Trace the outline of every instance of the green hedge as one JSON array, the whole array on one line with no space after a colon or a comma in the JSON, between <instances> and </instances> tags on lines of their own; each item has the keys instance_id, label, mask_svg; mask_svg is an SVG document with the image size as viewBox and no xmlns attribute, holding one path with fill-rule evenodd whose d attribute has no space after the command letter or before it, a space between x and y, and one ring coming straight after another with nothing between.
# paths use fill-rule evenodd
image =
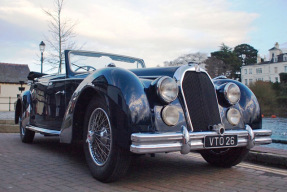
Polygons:
<instances>
[{"instance_id":1,"label":"green hedge","mask_svg":"<svg viewBox=\"0 0 287 192\"><path fill-rule=\"evenodd\" d=\"M287 83L287 73L281 73L279 74L280 78L280 82L283 83Z\"/></svg>"},{"instance_id":2,"label":"green hedge","mask_svg":"<svg viewBox=\"0 0 287 192\"><path fill-rule=\"evenodd\" d=\"M272 115L283 116L287 117L287 83L282 82L282 80L281 83L274 83L268 82L258 81L248 87L253 91L253 92L256 96L260 105L261 109L261 113L265 115L266 116ZM287 76L282 75L281 74L280 79L281 81L281 75L283 78L287 77Z\"/></svg>"}]
</instances>

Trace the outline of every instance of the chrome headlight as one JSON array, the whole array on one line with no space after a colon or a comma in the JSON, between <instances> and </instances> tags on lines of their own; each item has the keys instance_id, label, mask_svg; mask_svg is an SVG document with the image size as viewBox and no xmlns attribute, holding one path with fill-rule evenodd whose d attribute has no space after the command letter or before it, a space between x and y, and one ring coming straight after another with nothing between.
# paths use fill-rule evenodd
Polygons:
<instances>
[{"instance_id":1,"label":"chrome headlight","mask_svg":"<svg viewBox=\"0 0 287 192\"><path fill-rule=\"evenodd\" d=\"M177 124L179 120L179 112L177 108L178 107L172 106L167 106L163 108L162 113L162 118L166 125L167 124L169 126L173 126Z\"/></svg>"},{"instance_id":2,"label":"chrome headlight","mask_svg":"<svg viewBox=\"0 0 287 192\"><path fill-rule=\"evenodd\" d=\"M240 94L240 89L236 84L232 83L229 83L225 85L224 90L224 95L227 101L232 105L233 105L239 102L241 93Z\"/></svg>"},{"instance_id":3,"label":"chrome headlight","mask_svg":"<svg viewBox=\"0 0 287 192\"><path fill-rule=\"evenodd\" d=\"M227 112L227 118L228 122L232 125L237 125L240 121L241 116L239 110L238 110L234 108L230 108Z\"/></svg>"},{"instance_id":4,"label":"chrome headlight","mask_svg":"<svg viewBox=\"0 0 287 192\"><path fill-rule=\"evenodd\" d=\"M173 78L165 76L163 77L161 77L157 83L157 93L161 100L167 103L169 103L173 101L177 98L178 94L178 87L176 82Z\"/></svg>"}]
</instances>

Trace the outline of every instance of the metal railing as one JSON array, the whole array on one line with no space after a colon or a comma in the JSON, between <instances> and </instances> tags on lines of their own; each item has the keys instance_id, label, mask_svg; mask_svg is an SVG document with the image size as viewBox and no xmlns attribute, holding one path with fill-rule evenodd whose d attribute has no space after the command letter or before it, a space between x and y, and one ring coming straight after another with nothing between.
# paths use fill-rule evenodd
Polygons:
<instances>
[{"instance_id":1,"label":"metal railing","mask_svg":"<svg viewBox=\"0 0 287 192\"><path fill-rule=\"evenodd\" d=\"M0 97L0 109L3 110L7 110L12 111L12 110L14 111L15 110L16 100L17 102L17 97ZM1 106L5 105L4 106L4 107Z\"/></svg>"}]
</instances>

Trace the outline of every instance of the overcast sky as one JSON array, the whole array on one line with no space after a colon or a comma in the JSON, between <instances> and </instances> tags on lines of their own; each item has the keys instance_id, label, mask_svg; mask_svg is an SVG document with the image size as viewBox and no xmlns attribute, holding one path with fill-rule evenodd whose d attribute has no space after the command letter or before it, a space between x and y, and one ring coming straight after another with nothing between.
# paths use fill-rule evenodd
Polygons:
<instances>
[{"instance_id":1,"label":"overcast sky","mask_svg":"<svg viewBox=\"0 0 287 192\"><path fill-rule=\"evenodd\" d=\"M281 0L174 0L66 0L63 9L63 16L78 23L75 29L77 36L74 40L86 50L99 51L139 57L144 59L148 67L163 65L163 62L172 60L183 54L198 52L209 53L219 49L222 42L231 47L244 43L249 44L259 51L260 56L268 55L268 50L274 46L275 42L279 42L280 48L287 48L287 1ZM40 71L39 48L39 43L45 40L44 36L49 36L47 24L49 19L44 13L42 9L53 10L53 0L0 0L0 62L23 64L29 64L30 70Z\"/></svg>"}]
</instances>

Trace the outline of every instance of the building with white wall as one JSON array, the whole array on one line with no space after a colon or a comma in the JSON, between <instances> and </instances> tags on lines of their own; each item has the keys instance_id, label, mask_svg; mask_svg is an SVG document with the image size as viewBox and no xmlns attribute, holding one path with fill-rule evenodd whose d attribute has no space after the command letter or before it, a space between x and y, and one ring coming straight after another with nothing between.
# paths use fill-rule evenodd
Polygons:
<instances>
[{"instance_id":1,"label":"building with white wall","mask_svg":"<svg viewBox=\"0 0 287 192\"><path fill-rule=\"evenodd\" d=\"M17 99L17 95L21 94L21 92L18 87L21 87L20 81L23 81L24 83L22 86L26 89L24 90L29 90L29 86L27 84L27 77L30 71L28 65L13 64L5 63L0 63L0 111L14 111L14 103Z\"/></svg>"},{"instance_id":2,"label":"building with white wall","mask_svg":"<svg viewBox=\"0 0 287 192\"><path fill-rule=\"evenodd\" d=\"M258 62L257 63L248 65L243 65L241 68L241 80L245 85L249 85L259 80L264 81L270 81L274 83L276 82L280 82L280 79L279 74L282 73L287 73L287 53L283 53L281 49L279 48L279 44L275 42L275 46L273 48L269 49L269 55L270 61L259 62L262 60L258 59L257 58Z\"/></svg>"}]
</instances>

